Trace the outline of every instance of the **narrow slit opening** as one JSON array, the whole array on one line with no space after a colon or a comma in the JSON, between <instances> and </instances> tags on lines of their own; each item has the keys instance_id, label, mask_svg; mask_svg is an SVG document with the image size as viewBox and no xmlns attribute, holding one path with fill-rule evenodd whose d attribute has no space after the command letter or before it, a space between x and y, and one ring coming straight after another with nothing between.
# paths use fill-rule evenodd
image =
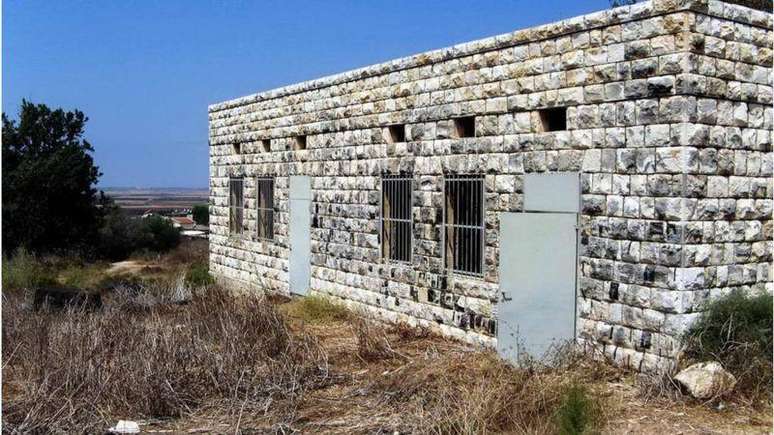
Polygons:
<instances>
[{"instance_id":1,"label":"narrow slit opening","mask_svg":"<svg viewBox=\"0 0 774 435\"><path fill-rule=\"evenodd\" d=\"M293 150L297 151L300 150L305 150L307 147L307 136L305 135L300 135L302 136L297 136L294 138L293 145Z\"/></svg>"},{"instance_id":2,"label":"narrow slit opening","mask_svg":"<svg viewBox=\"0 0 774 435\"><path fill-rule=\"evenodd\" d=\"M397 124L388 126L388 143L398 143L406 141L406 136L405 132L406 128L404 124Z\"/></svg>"},{"instance_id":3,"label":"narrow slit opening","mask_svg":"<svg viewBox=\"0 0 774 435\"><path fill-rule=\"evenodd\" d=\"M562 131L567 129L567 107L560 107L558 108L550 108L539 110L538 112L540 120L540 124L541 132L545 132Z\"/></svg>"},{"instance_id":4,"label":"narrow slit opening","mask_svg":"<svg viewBox=\"0 0 774 435\"><path fill-rule=\"evenodd\" d=\"M454 119L454 125L455 129L456 137L460 138L473 137L475 136L475 116L468 116Z\"/></svg>"}]
</instances>

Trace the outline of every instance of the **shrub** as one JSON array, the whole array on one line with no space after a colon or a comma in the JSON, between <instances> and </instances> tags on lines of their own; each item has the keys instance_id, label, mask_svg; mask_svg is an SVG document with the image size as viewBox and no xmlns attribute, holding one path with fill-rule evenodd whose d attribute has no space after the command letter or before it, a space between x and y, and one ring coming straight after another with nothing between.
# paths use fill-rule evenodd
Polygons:
<instances>
[{"instance_id":1,"label":"shrub","mask_svg":"<svg viewBox=\"0 0 774 435\"><path fill-rule=\"evenodd\" d=\"M142 236L142 231L141 222L128 216L119 208L115 206L110 206L106 213L101 227L99 231L99 240L97 250L97 256L113 261L118 261L126 258L139 247Z\"/></svg>"},{"instance_id":2,"label":"shrub","mask_svg":"<svg viewBox=\"0 0 774 435\"><path fill-rule=\"evenodd\" d=\"M188 285L199 287L208 286L215 283L214 278L210 275L209 270L207 265L202 263L195 263L190 266L186 274L185 281Z\"/></svg>"},{"instance_id":3,"label":"shrub","mask_svg":"<svg viewBox=\"0 0 774 435\"><path fill-rule=\"evenodd\" d=\"M686 354L690 359L698 361L716 360L737 377L737 390L743 398L752 399L766 397L770 398L772 387L772 322L774 322L772 296L766 293L752 294L737 290L721 298L712 301L694 325L688 330L686 340L687 345Z\"/></svg>"},{"instance_id":4,"label":"shrub","mask_svg":"<svg viewBox=\"0 0 774 435\"><path fill-rule=\"evenodd\" d=\"M112 207L107 212L99 232L99 240L97 252L98 256L113 261L118 261L126 258L135 251L148 251L156 253L166 252L178 246L180 242L180 232L170 221L160 216L151 216L143 219L130 217L117 207Z\"/></svg>"},{"instance_id":5,"label":"shrub","mask_svg":"<svg viewBox=\"0 0 774 435\"><path fill-rule=\"evenodd\" d=\"M69 265L62 270L59 275L61 281L65 286L83 289L96 289L106 278L104 264L73 264Z\"/></svg>"},{"instance_id":6,"label":"shrub","mask_svg":"<svg viewBox=\"0 0 774 435\"><path fill-rule=\"evenodd\" d=\"M3 290L19 290L30 289L46 285L50 285L55 283L55 278L49 266L45 264L37 257L25 249L20 247L12 257L3 257L2 262L2 282Z\"/></svg>"},{"instance_id":7,"label":"shrub","mask_svg":"<svg viewBox=\"0 0 774 435\"><path fill-rule=\"evenodd\" d=\"M205 225L205 226L209 224L209 209L207 205L202 204L198 204L193 206L192 211L192 217L196 224L201 225Z\"/></svg>"},{"instance_id":8,"label":"shrub","mask_svg":"<svg viewBox=\"0 0 774 435\"><path fill-rule=\"evenodd\" d=\"M564 394L561 402L554 416L559 433L563 435L574 435L592 432L598 424L599 420L599 406L585 386L575 384L569 387Z\"/></svg>"},{"instance_id":9,"label":"shrub","mask_svg":"<svg viewBox=\"0 0 774 435\"><path fill-rule=\"evenodd\" d=\"M180 231L174 227L171 221L160 216L151 216L143 219L143 235L146 237L141 248L156 252L166 252L178 246L180 242Z\"/></svg>"}]
</instances>

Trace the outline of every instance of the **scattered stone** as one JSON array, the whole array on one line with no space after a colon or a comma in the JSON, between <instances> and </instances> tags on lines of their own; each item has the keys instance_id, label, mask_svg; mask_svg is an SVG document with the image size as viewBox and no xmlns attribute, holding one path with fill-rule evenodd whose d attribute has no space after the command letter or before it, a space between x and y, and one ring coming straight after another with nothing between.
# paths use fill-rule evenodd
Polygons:
<instances>
[{"instance_id":1,"label":"scattered stone","mask_svg":"<svg viewBox=\"0 0 774 435\"><path fill-rule=\"evenodd\" d=\"M674 379L680 383L692 396L698 399L707 399L725 394L731 391L736 383L736 378L722 367L718 362L703 362L692 365L678 373Z\"/></svg>"}]
</instances>

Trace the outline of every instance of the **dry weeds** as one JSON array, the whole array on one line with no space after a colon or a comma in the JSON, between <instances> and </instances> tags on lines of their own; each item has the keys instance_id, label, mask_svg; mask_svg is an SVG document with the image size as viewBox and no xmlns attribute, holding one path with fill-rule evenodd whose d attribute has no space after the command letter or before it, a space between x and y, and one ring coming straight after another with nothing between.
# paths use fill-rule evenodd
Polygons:
<instances>
[{"instance_id":1,"label":"dry weeds","mask_svg":"<svg viewBox=\"0 0 774 435\"><path fill-rule=\"evenodd\" d=\"M316 340L307 334L290 331L284 318L264 299L256 297L235 298L216 288L211 288L185 305L156 304L141 310L134 309L141 294L124 295L103 311L93 312L75 306L61 312L46 311L32 312L23 310L18 298L6 297L3 303L3 377L5 396L3 411L4 430L11 432L68 432L97 433L103 431L119 417L146 418L179 417L214 404L229 415L273 408L278 420L294 421L295 404L305 391L328 382L327 357Z\"/></svg>"},{"instance_id":2,"label":"dry weeds","mask_svg":"<svg viewBox=\"0 0 774 435\"><path fill-rule=\"evenodd\" d=\"M680 432L686 433L736 429L767 431L771 418L744 411L731 414L681 400L665 376L651 378L647 397L632 375L613 368L596 355L577 349L558 349L553 368L534 363L514 368L495 354L438 336L430 329L399 324L388 326L317 299L233 296L218 288L190 292L180 278L186 263L206 261L205 246L183 246L178 252L159 261L161 273L154 272L153 279L114 284L101 312L76 307L63 311L24 311L17 296L3 295L3 431L8 432L65 432L100 433L120 419L143 420L143 429L228 433L395 433L556 433L565 426L558 417L568 405L568 391L582 391L590 413L580 415L592 430L609 433Z\"/></svg>"}]
</instances>

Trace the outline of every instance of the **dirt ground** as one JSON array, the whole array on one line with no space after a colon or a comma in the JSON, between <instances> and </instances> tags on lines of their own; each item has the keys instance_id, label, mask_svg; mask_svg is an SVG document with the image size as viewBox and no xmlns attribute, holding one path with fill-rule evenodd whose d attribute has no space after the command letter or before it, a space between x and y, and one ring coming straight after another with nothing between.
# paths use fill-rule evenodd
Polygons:
<instances>
[{"instance_id":1,"label":"dirt ground","mask_svg":"<svg viewBox=\"0 0 774 435\"><path fill-rule=\"evenodd\" d=\"M335 381L328 387L311 392L302 401L298 407L292 429L277 423L270 409L261 414L242 414L234 406L227 412L216 406L217 411L205 410L180 420L144 422L143 430L152 433L194 433L233 432L236 426L241 433L292 432L300 427L302 433L385 433L385 429L400 427L401 410L385 403L385 395L389 396L390 392L373 390L374 378L400 376L421 366L432 365L441 358L458 358L480 350L458 342L435 336L403 338L392 330L388 335L392 349L402 357L381 361L365 361L357 356L357 339L351 323L345 321L320 324L305 324L305 329L319 338L328 353L331 374ZM606 434L766 434L772 432L772 418L769 412L728 404L721 411L714 406L684 400L678 401L664 399L645 401L636 385L636 375L613 370L610 376L594 385L594 390L605 397L608 419L602 432Z\"/></svg>"}]
</instances>

